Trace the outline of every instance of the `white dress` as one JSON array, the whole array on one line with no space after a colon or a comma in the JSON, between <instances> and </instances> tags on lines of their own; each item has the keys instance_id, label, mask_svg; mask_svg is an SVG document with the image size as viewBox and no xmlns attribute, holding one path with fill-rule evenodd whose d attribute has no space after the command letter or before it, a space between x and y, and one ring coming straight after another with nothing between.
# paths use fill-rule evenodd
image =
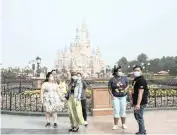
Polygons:
<instances>
[{"instance_id":1,"label":"white dress","mask_svg":"<svg viewBox=\"0 0 177 135\"><path fill-rule=\"evenodd\" d=\"M51 83L45 82L42 87L44 88L44 97L43 95L44 99L44 105L46 108L46 112L51 112L49 113L61 111L64 105L65 104L61 101L60 97L61 98L58 94L57 91L58 87L59 89L58 84L54 83Z\"/></svg>"}]
</instances>

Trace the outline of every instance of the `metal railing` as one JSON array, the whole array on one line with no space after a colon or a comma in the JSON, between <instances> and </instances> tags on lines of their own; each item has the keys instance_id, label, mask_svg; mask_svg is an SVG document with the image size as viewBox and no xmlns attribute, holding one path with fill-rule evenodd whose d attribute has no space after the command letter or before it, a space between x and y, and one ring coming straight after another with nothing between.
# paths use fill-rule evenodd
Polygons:
<instances>
[{"instance_id":1,"label":"metal railing","mask_svg":"<svg viewBox=\"0 0 177 135\"><path fill-rule=\"evenodd\" d=\"M6 92L7 93L1 93L1 100L2 98L1 105L1 110L15 111L32 112L44 112L45 110L40 101L40 95L38 94L30 94ZM149 99L147 107L149 108L168 107L177 107L177 89L150 89ZM92 105L92 101L91 94L89 97L87 94L87 107L88 111L91 111ZM61 112L67 112L67 101L64 101L64 107L62 107ZM131 106L129 102L127 105L127 109L131 109Z\"/></svg>"}]
</instances>

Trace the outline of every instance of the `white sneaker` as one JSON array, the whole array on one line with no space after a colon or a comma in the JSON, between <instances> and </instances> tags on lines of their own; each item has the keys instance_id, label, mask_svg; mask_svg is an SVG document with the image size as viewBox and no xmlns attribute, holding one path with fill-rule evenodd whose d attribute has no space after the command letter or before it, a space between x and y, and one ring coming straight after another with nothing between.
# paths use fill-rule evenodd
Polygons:
<instances>
[{"instance_id":1,"label":"white sneaker","mask_svg":"<svg viewBox=\"0 0 177 135\"><path fill-rule=\"evenodd\" d=\"M114 125L112 129L114 130L118 129L118 125Z\"/></svg>"},{"instance_id":2,"label":"white sneaker","mask_svg":"<svg viewBox=\"0 0 177 135\"><path fill-rule=\"evenodd\" d=\"M127 129L127 127L124 123L122 126L123 129Z\"/></svg>"},{"instance_id":3,"label":"white sneaker","mask_svg":"<svg viewBox=\"0 0 177 135\"><path fill-rule=\"evenodd\" d=\"M84 123L84 126L87 126L88 124L88 122L86 120Z\"/></svg>"}]
</instances>

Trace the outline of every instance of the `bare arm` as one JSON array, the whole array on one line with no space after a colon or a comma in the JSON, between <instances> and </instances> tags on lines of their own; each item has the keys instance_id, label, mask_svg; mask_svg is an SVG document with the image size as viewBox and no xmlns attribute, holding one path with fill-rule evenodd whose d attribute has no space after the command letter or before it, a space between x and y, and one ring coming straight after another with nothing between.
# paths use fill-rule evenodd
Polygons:
<instances>
[{"instance_id":1,"label":"bare arm","mask_svg":"<svg viewBox=\"0 0 177 135\"><path fill-rule=\"evenodd\" d=\"M125 78L126 80L126 85L125 92L128 92L129 86L129 84L127 78Z\"/></svg>"},{"instance_id":2,"label":"bare arm","mask_svg":"<svg viewBox=\"0 0 177 135\"><path fill-rule=\"evenodd\" d=\"M128 84L125 89L126 92L128 92L129 86Z\"/></svg>"},{"instance_id":3,"label":"bare arm","mask_svg":"<svg viewBox=\"0 0 177 135\"><path fill-rule=\"evenodd\" d=\"M111 97L113 98L115 96L113 96L111 88L108 87L108 91Z\"/></svg>"},{"instance_id":4,"label":"bare arm","mask_svg":"<svg viewBox=\"0 0 177 135\"><path fill-rule=\"evenodd\" d=\"M58 84L56 84L57 86L56 85L57 88L56 89L57 93L61 100L63 98L61 93L60 88Z\"/></svg>"},{"instance_id":5,"label":"bare arm","mask_svg":"<svg viewBox=\"0 0 177 135\"><path fill-rule=\"evenodd\" d=\"M111 82L112 84L112 79L110 79L108 83L108 91L112 99L113 98L114 98L113 94L112 93Z\"/></svg>"},{"instance_id":6,"label":"bare arm","mask_svg":"<svg viewBox=\"0 0 177 135\"><path fill-rule=\"evenodd\" d=\"M142 100L143 92L144 94L144 89L139 89L138 97L137 101L137 105L140 105Z\"/></svg>"}]
</instances>

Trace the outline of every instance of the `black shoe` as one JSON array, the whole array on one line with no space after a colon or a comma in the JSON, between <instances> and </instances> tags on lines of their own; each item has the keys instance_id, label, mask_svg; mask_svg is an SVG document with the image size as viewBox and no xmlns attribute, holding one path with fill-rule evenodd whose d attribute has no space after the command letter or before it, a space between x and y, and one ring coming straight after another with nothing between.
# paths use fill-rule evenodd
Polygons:
<instances>
[{"instance_id":1,"label":"black shoe","mask_svg":"<svg viewBox=\"0 0 177 135\"><path fill-rule=\"evenodd\" d=\"M74 128L75 127L71 127L69 130L69 132L72 132Z\"/></svg>"},{"instance_id":2,"label":"black shoe","mask_svg":"<svg viewBox=\"0 0 177 135\"><path fill-rule=\"evenodd\" d=\"M50 125L50 123L48 123L44 126L47 127L51 126Z\"/></svg>"},{"instance_id":3,"label":"black shoe","mask_svg":"<svg viewBox=\"0 0 177 135\"><path fill-rule=\"evenodd\" d=\"M140 135L145 134L147 133L142 133L136 132L138 133L134 133Z\"/></svg>"},{"instance_id":4,"label":"black shoe","mask_svg":"<svg viewBox=\"0 0 177 135\"><path fill-rule=\"evenodd\" d=\"M55 124L54 122L54 126L52 127L57 128L58 127L56 122Z\"/></svg>"},{"instance_id":5,"label":"black shoe","mask_svg":"<svg viewBox=\"0 0 177 135\"><path fill-rule=\"evenodd\" d=\"M73 132L77 132L79 129L79 127L74 127L72 131Z\"/></svg>"}]
</instances>

